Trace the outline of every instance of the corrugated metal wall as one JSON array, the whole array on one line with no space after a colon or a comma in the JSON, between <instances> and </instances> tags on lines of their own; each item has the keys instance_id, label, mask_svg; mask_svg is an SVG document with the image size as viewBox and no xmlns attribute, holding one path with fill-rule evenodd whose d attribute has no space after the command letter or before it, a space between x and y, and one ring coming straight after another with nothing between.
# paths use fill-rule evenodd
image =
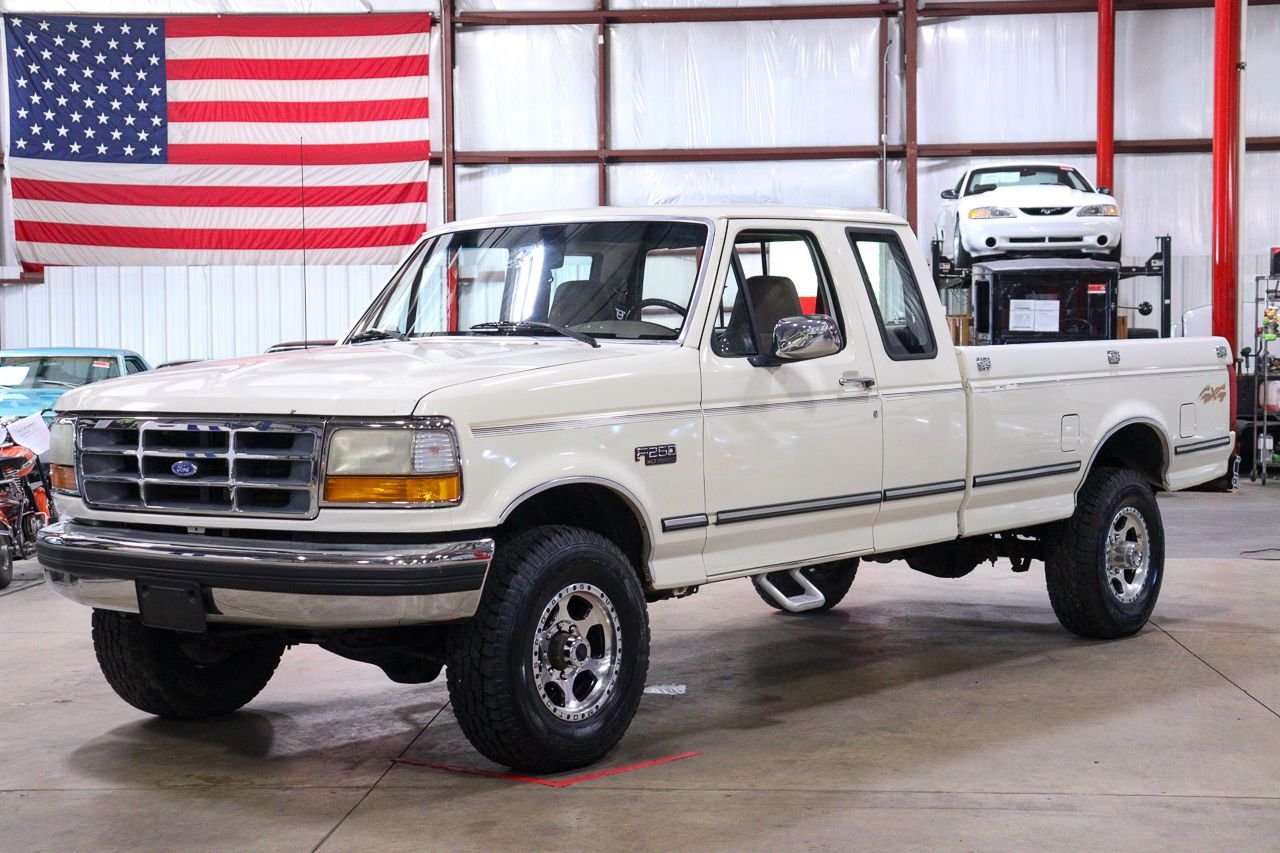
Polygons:
<instances>
[{"instance_id":1,"label":"corrugated metal wall","mask_svg":"<svg viewBox=\"0 0 1280 853\"><path fill-rule=\"evenodd\" d=\"M395 266L310 267L305 270L300 266L243 266L171 267L132 267L48 268L45 284L0 286L0 347L47 346L107 346L134 349L154 364L169 360L218 358L260 353L273 344L288 340L336 338L347 330L394 271Z\"/></svg>"}]
</instances>

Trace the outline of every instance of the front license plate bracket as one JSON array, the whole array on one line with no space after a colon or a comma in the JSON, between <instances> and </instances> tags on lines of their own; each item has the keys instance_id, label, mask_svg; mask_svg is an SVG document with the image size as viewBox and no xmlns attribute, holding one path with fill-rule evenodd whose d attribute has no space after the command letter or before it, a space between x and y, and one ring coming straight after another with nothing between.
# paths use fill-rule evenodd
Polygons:
<instances>
[{"instance_id":1,"label":"front license plate bracket","mask_svg":"<svg viewBox=\"0 0 1280 853\"><path fill-rule=\"evenodd\" d=\"M141 622L148 627L202 634L207 628L207 614L203 589L199 583L191 581L155 580L139 578L135 581Z\"/></svg>"}]
</instances>

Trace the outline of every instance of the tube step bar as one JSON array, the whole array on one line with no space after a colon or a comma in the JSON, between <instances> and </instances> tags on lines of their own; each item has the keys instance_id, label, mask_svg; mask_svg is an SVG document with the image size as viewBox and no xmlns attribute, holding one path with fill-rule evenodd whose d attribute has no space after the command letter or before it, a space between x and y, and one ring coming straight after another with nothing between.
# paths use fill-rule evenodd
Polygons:
<instances>
[{"instance_id":1,"label":"tube step bar","mask_svg":"<svg viewBox=\"0 0 1280 853\"><path fill-rule=\"evenodd\" d=\"M755 586L764 592L781 607L790 612L802 612L822 607L826 602L826 597L803 573L801 569L792 569L787 574L803 589L801 593L788 597L765 575L757 575L750 578Z\"/></svg>"}]
</instances>

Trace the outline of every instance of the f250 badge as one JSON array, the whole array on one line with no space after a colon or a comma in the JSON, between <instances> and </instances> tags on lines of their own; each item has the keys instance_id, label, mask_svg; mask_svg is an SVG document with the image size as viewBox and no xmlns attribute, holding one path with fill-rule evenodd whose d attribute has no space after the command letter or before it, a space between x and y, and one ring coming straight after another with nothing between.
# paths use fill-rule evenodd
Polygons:
<instances>
[{"instance_id":1,"label":"f250 badge","mask_svg":"<svg viewBox=\"0 0 1280 853\"><path fill-rule=\"evenodd\" d=\"M643 460L646 466L652 465L671 464L677 462L677 447L673 444L635 447L635 462Z\"/></svg>"},{"instance_id":2,"label":"f250 badge","mask_svg":"<svg viewBox=\"0 0 1280 853\"><path fill-rule=\"evenodd\" d=\"M1226 399L1226 387L1225 383L1218 386L1205 386L1199 396L1200 401L1206 404L1216 401L1220 402Z\"/></svg>"}]
</instances>

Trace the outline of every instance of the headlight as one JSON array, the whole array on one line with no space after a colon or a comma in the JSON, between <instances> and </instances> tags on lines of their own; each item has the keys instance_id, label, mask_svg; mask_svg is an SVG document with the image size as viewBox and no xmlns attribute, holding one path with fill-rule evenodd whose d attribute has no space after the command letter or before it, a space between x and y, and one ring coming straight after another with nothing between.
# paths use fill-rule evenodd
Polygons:
<instances>
[{"instance_id":1,"label":"headlight","mask_svg":"<svg viewBox=\"0 0 1280 853\"><path fill-rule=\"evenodd\" d=\"M390 424L384 427L345 427L335 430L330 437L323 494L326 504L375 504L454 505L461 501L461 473L455 437L450 429L416 428Z\"/></svg>"},{"instance_id":2,"label":"headlight","mask_svg":"<svg viewBox=\"0 0 1280 853\"><path fill-rule=\"evenodd\" d=\"M1080 208L1077 212L1077 216L1092 216L1117 217L1121 214L1118 206L1113 204L1104 204L1100 205L1091 205Z\"/></svg>"},{"instance_id":3,"label":"headlight","mask_svg":"<svg viewBox=\"0 0 1280 853\"><path fill-rule=\"evenodd\" d=\"M968 214L968 218L973 219L1010 218L1015 216L1014 210L1010 208L994 206L980 207L971 209Z\"/></svg>"},{"instance_id":4,"label":"headlight","mask_svg":"<svg viewBox=\"0 0 1280 853\"><path fill-rule=\"evenodd\" d=\"M67 494L78 494L78 490L75 463L75 421L70 418L56 418L50 428L50 449L49 453L51 486L57 491Z\"/></svg>"}]
</instances>

